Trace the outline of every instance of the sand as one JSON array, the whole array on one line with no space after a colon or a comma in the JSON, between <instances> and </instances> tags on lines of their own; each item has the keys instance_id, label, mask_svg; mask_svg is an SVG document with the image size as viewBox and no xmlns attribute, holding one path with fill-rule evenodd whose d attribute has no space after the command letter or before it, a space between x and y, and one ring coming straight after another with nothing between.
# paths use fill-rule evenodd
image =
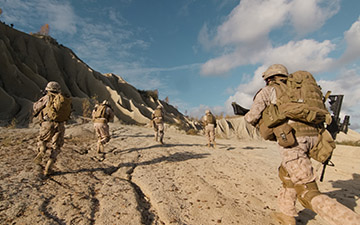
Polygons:
<instances>
[{"instance_id":1,"label":"sand","mask_svg":"<svg viewBox=\"0 0 360 225\"><path fill-rule=\"evenodd\" d=\"M205 147L206 139L203 135L187 135L167 126L165 132L165 146L155 142L152 129L148 127L114 123L110 124L112 138L105 148L104 160L95 153L95 141L92 123L67 126L65 143L54 167L54 174L47 179L40 179L32 160L36 153L36 138L38 127L19 129L0 128L1 153L0 158L0 224L186 224L190 225L209 224L274 224L269 214L277 209L277 195L281 184L277 176L277 168L281 160L276 143L259 140L247 140L235 138L217 138L217 149ZM320 190L360 214L359 198L360 194L360 148L338 145L333 156L334 167L327 167L324 182L319 183ZM326 223L320 217L298 204L299 216L296 224L318 225ZM315 168L322 166L315 163Z\"/></svg>"}]
</instances>

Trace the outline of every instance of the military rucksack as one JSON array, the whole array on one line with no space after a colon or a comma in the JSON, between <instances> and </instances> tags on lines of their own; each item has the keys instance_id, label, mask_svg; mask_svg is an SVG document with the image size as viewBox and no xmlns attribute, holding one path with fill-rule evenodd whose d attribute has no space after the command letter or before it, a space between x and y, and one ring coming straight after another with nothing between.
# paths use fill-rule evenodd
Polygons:
<instances>
[{"instance_id":1,"label":"military rucksack","mask_svg":"<svg viewBox=\"0 0 360 225\"><path fill-rule=\"evenodd\" d=\"M264 122L267 126L272 127L279 125L287 119L303 122L310 124L319 124L331 117L325 106L320 86L318 86L312 74L306 71L298 71L289 75L285 83L281 81L276 81L271 84L275 89L277 98L276 105L272 105L265 110L263 114Z\"/></svg>"},{"instance_id":2,"label":"military rucksack","mask_svg":"<svg viewBox=\"0 0 360 225\"><path fill-rule=\"evenodd\" d=\"M106 110L106 105L102 104L101 104L98 106L97 107L94 113L94 117L97 118L105 118Z\"/></svg>"},{"instance_id":3,"label":"military rucksack","mask_svg":"<svg viewBox=\"0 0 360 225\"><path fill-rule=\"evenodd\" d=\"M154 110L154 116L157 117L162 117L162 110L158 108Z\"/></svg>"},{"instance_id":4,"label":"military rucksack","mask_svg":"<svg viewBox=\"0 0 360 225\"><path fill-rule=\"evenodd\" d=\"M71 111L72 111L71 98L66 96L61 93L56 93L58 94L50 94L50 98L48 102L43 110L43 114L51 121L62 122L66 121L70 119Z\"/></svg>"}]
</instances>

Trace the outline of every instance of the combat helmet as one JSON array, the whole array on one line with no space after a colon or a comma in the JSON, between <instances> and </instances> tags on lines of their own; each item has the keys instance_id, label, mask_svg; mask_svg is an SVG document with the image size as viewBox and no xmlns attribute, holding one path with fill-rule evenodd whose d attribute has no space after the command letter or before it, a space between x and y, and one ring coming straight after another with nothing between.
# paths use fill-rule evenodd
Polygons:
<instances>
[{"instance_id":1,"label":"combat helmet","mask_svg":"<svg viewBox=\"0 0 360 225\"><path fill-rule=\"evenodd\" d=\"M45 89L46 91L55 92L60 92L61 90L60 84L58 82L52 81L48 83Z\"/></svg>"},{"instance_id":2,"label":"combat helmet","mask_svg":"<svg viewBox=\"0 0 360 225\"><path fill-rule=\"evenodd\" d=\"M206 114L210 114L210 110L206 110L205 113Z\"/></svg>"},{"instance_id":3,"label":"combat helmet","mask_svg":"<svg viewBox=\"0 0 360 225\"><path fill-rule=\"evenodd\" d=\"M275 75L282 75L287 77L288 75L288 71L286 67L284 65L280 64L274 64L270 66L269 66L267 70L264 72L263 72L262 76L264 80Z\"/></svg>"}]
</instances>

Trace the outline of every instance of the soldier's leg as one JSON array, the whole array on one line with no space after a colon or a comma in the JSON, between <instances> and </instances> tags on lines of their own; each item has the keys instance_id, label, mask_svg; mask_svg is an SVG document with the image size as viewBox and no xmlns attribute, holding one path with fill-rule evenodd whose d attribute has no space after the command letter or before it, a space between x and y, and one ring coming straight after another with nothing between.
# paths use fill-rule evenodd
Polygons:
<instances>
[{"instance_id":1,"label":"soldier's leg","mask_svg":"<svg viewBox=\"0 0 360 225\"><path fill-rule=\"evenodd\" d=\"M311 200L311 204L314 211L318 214L325 220L331 224L340 225L346 224L347 225L359 225L360 223L360 215L351 210L338 202L335 200L323 194L316 196Z\"/></svg>"},{"instance_id":2,"label":"soldier's leg","mask_svg":"<svg viewBox=\"0 0 360 225\"><path fill-rule=\"evenodd\" d=\"M100 139L98 143L98 153L103 152L104 152L104 146L108 141L109 143L110 138L109 127L107 124L102 124L99 130L100 134L100 138L98 139Z\"/></svg>"},{"instance_id":3,"label":"soldier's leg","mask_svg":"<svg viewBox=\"0 0 360 225\"><path fill-rule=\"evenodd\" d=\"M163 140L164 134L164 124L162 123L160 124L159 125L158 129L159 135L158 133L159 137L159 140L161 144L164 144Z\"/></svg>"},{"instance_id":4,"label":"soldier's leg","mask_svg":"<svg viewBox=\"0 0 360 225\"><path fill-rule=\"evenodd\" d=\"M33 160L34 163L40 165L45 154L46 150L46 142L43 141L39 141L38 144L38 152L36 156Z\"/></svg>"},{"instance_id":5,"label":"soldier's leg","mask_svg":"<svg viewBox=\"0 0 360 225\"><path fill-rule=\"evenodd\" d=\"M60 152L60 148L54 148L56 149L52 149L51 152L49 160L48 160L44 170L44 175L46 176L50 174L53 164L56 162L57 157Z\"/></svg>"},{"instance_id":6,"label":"soldier's leg","mask_svg":"<svg viewBox=\"0 0 360 225\"><path fill-rule=\"evenodd\" d=\"M154 134L155 138L156 143L158 141L159 133L158 124L154 123L154 132L155 136Z\"/></svg>"},{"instance_id":7,"label":"soldier's leg","mask_svg":"<svg viewBox=\"0 0 360 225\"><path fill-rule=\"evenodd\" d=\"M290 178L289 174L283 166L279 166L279 177L282 182L283 187L280 191L278 198L278 205L280 212L281 212L286 215L294 217L298 215L297 211L295 206L297 198L297 193L294 187L294 185Z\"/></svg>"},{"instance_id":8,"label":"soldier's leg","mask_svg":"<svg viewBox=\"0 0 360 225\"><path fill-rule=\"evenodd\" d=\"M210 134L209 133L210 137L210 141L213 145L214 149L216 147L215 136L215 128L213 127L211 127Z\"/></svg>"}]
</instances>

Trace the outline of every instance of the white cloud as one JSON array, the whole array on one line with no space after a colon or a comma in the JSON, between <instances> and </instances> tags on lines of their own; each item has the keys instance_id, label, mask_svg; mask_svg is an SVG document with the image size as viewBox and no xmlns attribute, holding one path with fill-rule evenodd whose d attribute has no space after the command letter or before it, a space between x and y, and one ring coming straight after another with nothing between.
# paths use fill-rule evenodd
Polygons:
<instances>
[{"instance_id":1,"label":"white cloud","mask_svg":"<svg viewBox=\"0 0 360 225\"><path fill-rule=\"evenodd\" d=\"M330 1L318 0L242 0L236 8L231 12L226 21L219 26L213 39L211 39L212 33L212 29L205 25L200 31L198 40L205 48L216 47L221 47L224 49L221 55L205 62L200 73L204 75L218 75L225 74L232 69L243 65L252 64L268 64L281 62L295 68L302 67L306 67L310 70L316 72L324 70L333 60L327 56L335 47L331 42L327 40L320 42L308 39L297 41L291 41L281 46L277 46L276 39L273 40L269 39L270 32L278 28L289 29L285 26L292 24L295 30L298 34L302 35L315 30L322 26L324 22L339 11L339 0L330 0ZM289 35L288 32L283 35Z\"/></svg>"},{"instance_id":2,"label":"white cloud","mask_svg":"<svg viewBox=\"0 0 360 225\"><path fill-rule=\"evenodd\" d=\"M344 63L352 61L360 57L360 16L357 21L353 23L349 30L347 30L344 34L344 38L347 44L347 48L345 52L340 60L339 59L340 63Z\"/></svg>"},{"instance_id":3,"label":"white cloud","mask_svg":"<svg viewBox=\"0 0 360 225\"><path fill-rule=\"evenodd\" d=\"M340 94L344 95L341 111L341 119L342 121L345 115L350 115L351 129L360 129L360 113L359 115L360 107L359 103L360 101L360 75L359 70L353 69L348 70L344 70L340 71L340 75L334 80L319 80L319 84L322 88L324 93L329 90L333 92L331 94L337 95Z\"/></svg>"},{"instance_id":4,"label":"white cloud","mask_svg":"<svg viewBox=\"0 0 360 225\"><path fill-rule=\"evenodd\" d=\"M334 15L339 11L340 7L340 0L295 0L290 3L290 9L291 21L293 24L295 30L298 34L303 35L314 31L322 26L325 22L328 19Z\"/></svg>"},{"instance_id":5,"label":"white cloud","mask_svg":"<svg viewBox=\"0 0 360 225\"><path fill-rule=\"evenodd\" d=\"M273 0L269 1L259 0L242 0L238 6L234 8L224 23L218 27L215 40L219 45L223 46L225 45L243 42L247 43L252 42L267 36L271 29L281 26L285 19L286 14L288 11L288 5L286 4L286 0Z\"/></svg>"},{"instance_id":6,"label":"white cloud","mask_svg":"<svg viewBox=\"0 0 360 225\"><path fill-rule=\"evenodd\" d=\"M290 71L300 70L305 68L311 72L319 72L328 69L333 61L333 59L328 56L331 51L335 49L335 45L330 42L331 41L326 40L322 42L318 42L314 40L309 39L305 39L300 41L291 41L284 45L274 48L267 49L263 55L265 56L259 61L263 61L265 64L269 65L280 62L286 66Z\"/></svg>"}]
</instances>

